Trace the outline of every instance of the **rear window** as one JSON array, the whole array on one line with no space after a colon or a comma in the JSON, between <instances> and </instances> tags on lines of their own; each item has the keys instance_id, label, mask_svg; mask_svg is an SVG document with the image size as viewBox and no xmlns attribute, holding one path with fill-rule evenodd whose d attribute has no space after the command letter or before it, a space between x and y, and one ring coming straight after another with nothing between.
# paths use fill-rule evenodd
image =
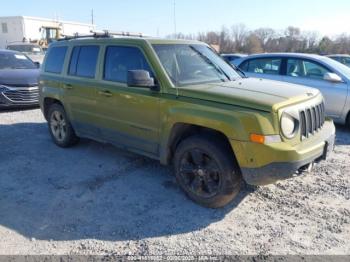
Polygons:
<instances>
[{"instance_id":1,"label":"rear window","mask_svg":"<svg viewBox=\"0 0 350 262\"><path fill-rule=\"evenodd\" d=\"M252 73L261 74L270 74L277 75L279 74L282 60L278 58L260 58L258 59L252 59L247 61L240 66L240 67L243 71Z\"/></svg>"},{"instance_id":2,"label":"rear window","mask_svg":"<svg viewBox=\"0 0 350 262\"><path fill-rule=\"evenodd\" d=\"M52 49L51 47L47 55L45 66L45 72L47 72L59 74L62 72L65 56L67 51L67 47L53 47Z\"/></svg>"},{"instance_id":3,"label":"rear window","mask_svg":"<svg viewBox=\"0 0 350 262\"><path fill-rule=\"evenodd\" d=\"M98 57L99 51L99 46L76 46L73 50L71 57L68 74L70 75L89 78L95 78Z\"/></svg>"}]
</instances>

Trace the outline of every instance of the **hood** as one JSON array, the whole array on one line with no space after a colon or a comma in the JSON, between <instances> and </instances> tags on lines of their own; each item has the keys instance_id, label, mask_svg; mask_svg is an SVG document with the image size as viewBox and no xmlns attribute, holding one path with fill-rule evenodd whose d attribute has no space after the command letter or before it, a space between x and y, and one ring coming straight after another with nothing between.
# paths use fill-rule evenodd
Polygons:
<instances>
[{"instance_id":1,"label":"hood","mask_svg":"<svg viewBox=\"0 0 350 262\"><path fill-rule=\"evenodd\" d=\"M40 72L40 70L38 69L7 69L5 70L0 70L0 84L4 85L17 86L15 85L22 86L33 86L38 85L38 80Z\"/></svg>"},{"instance_id":2,"label":"hood","mask_svg":"<svg viewBox=\"0 0 350 262\"><path fill-rule=\"evenodd\" d=\"M179 95L182 96L201 99L215 102L219 102L266 111L273 111L283 106L292 104L308 100L316 96L320 93L317 89L310 88L303 86L277 81L253 78L243 78L236 81L195 85L183 87L179 87Z\"/></svg>"}]
</instances>

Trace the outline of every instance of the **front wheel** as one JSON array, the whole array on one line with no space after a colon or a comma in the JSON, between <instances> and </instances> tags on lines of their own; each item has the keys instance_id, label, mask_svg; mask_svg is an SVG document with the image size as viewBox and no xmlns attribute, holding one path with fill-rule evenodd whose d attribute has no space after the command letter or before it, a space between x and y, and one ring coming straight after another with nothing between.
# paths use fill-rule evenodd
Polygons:
<instances>
[{"instance_id":1,"label":"front wheel","mask_svg":"<svg viewBox=\"0 0 350 262\"><path fill-rule=\"evenodd\" d=\"M234 199L239 192L241 183L241 178L239 170L231 151L226 148L220 141L210 140L206 137L194 136L183 140L176 149L174 163L176 178L180 186L193 201L203 206L211 208L216 208L223 207Z\"/></svg>"},{"instance_id":2,"label":"front wheel","mask_svg":"<svg viewBox=\"0 0 350 262\"><path fill-rule=\"evenodd\" d=\"M58 104L54 104L50 106L48 114L48 125L51 136L55 144L59 146L64 148L69 147L77 143L79 140L74 131L62 105Z\"/></svg>"}]
</instances>

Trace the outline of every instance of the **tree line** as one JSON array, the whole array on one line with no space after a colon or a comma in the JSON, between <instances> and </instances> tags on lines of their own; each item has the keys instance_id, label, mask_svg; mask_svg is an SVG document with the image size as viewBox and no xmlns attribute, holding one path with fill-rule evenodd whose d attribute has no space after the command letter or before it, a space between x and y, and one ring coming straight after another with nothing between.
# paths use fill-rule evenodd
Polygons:
<instances>
[{"instance_id":1,"label":"tree line","mask_svg":"<svg viewBox=\"0 0 350 262\"><path fill-rule=\"evenodd\" d=\"M303 31L297 27L290 26L284 30L278 31L271 28L261 28L254 30L250 30L243 24L236 24L230 28L224 27L219 31L210 31L202 33L192 34L187 35L180 33L168 36L173 38L199 40L216 47L220 53L244 53L248 54L270 52L293 52L325 54L350 54L350 36L344 33L332 39L327 36L321 36L317 31Z\"/></svg>"}]
</instances>

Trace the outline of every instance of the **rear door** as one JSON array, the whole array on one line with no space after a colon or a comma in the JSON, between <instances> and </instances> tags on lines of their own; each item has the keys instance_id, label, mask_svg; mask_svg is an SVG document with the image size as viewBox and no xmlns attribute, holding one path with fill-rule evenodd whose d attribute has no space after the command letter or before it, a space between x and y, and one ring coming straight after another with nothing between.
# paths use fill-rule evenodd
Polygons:
<instances>
[{"instance_id":1,"label":"rear door","mask_svg":"<svg viewBox=\"0 0 350 262\"><path fill-rule=\"evenodd\" d=\"M96 97L97 101L99 124L104 139L110 142L127 148L134 151L154 157L158 157L159 131L160 117L159 113L160 99L160 93L146 88L135 87L127 85L127 74L128 70L145 70L149 71L151 76L155 75L141 48L136 46L118 45L105 46L103 69L101 76L101 84L97 89Z\"/></svg>"},{"instance_id":2,"label":"rear door","mask_svg":"<svg viewBox=\"0 0 350 262\"><path fill-rule=\"evenodd\" d=\"M254 58L247 60L240 65L239 68L245 72L245 73L248 77L261 78L280 81L282 80L281 69L282 71L282 61L283 61L281 57L268 57L264 58Z\"/></svg>"},{"instance_id":3,"label":"rear door","mask_svg":"<svg viewBox=\"0 0 350 262\"><path fill-rule=\"evenodd\" d=\"M66 73L66 81L63 86L66 93L65 100L69 107L69 114L71 117L71 121L77 133L82 136L90 137L97 140L101 134L97 125L96 106L96 87L98 84L96 77L98 68L97 66L100 50L100 46L92 44L80 45L74 46L71 50L69 63L67 72Z\"/></svg>"},{"instance_id":4,"label":"rear door","mask_svg":"<svg viewBox=\"0 0 350 262\"><path fill-rule=\"evenodd\" d=\"M334 73L331 69L315 61L309 59L297 58L288 58L287 61L286 75L283 77L284 81L296 84L298 84L319 89L322 93L324 97L326 110L327 115L331 117L336 119L341 117L343 111L347 96L347 84L345 81L340 83L331 82L323 79L326 73Z\"/></svg>"}]
</instances>

